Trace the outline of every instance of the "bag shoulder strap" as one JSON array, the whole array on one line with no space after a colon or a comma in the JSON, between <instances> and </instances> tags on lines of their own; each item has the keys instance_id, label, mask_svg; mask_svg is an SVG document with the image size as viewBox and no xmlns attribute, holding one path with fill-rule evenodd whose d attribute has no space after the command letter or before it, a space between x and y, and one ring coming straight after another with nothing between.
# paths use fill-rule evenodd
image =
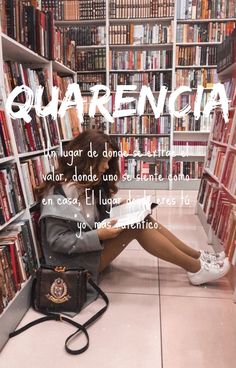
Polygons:
<instances>
[{"instance_id":1,"label":"bag shoulder strap","mask_svg":"<svg viewBox=\"0 0 236 368\"><path fill-rule=\"evenodd\" d=\"M33 321L13 332L9 334L9 338L16 336L28 329L38 324L48 321L52 320L70 323L72 325L78 329L65 340L65 350L69 353L73 355L81 354L88 349L89 345L89 336L87 331L87 327L88 327L98 319L107 309L109 304L109 300L107 296L93 280L89 277L88 281L91 286L95 289L105 302L105 306L101 308L101 309L82 325L69 318L57 313L47 313L43 311L41 312L47 315ZM73 350L69 348L68 344L73 337L79 333L83 333L86 337L86 341L85 345L81 348L76 350ZM35 288L35 284L31 287Z\"/></svg>"}]
</instances>

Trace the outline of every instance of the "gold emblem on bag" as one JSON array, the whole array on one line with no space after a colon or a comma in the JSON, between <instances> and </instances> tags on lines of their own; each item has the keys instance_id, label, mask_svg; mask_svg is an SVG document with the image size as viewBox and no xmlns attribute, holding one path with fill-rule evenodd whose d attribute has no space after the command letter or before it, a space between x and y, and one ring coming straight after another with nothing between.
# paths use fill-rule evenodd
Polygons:
<instances>
[{"instance_id":1,"label":"gold emblem on bag","mask_svg":"<svg viewBox=\"0 0 236 368\"><path fill-rule=\"evenodd\" d=\"M65 270L66 268L62 266L57 266L57 268L56 266L54 270L57 272L65 272Z\"/></svg>"},{"instance_id":2,"label":"gold emblem on bag","mask_svg":"<svg viewBox=\"0 0 236 368\"><path fill-rule=\"evenodd\" d=\"M51 301L54 303L59 304L63 303L69 300L72 297L68 294L67 293L67 286L63 279L59 278L55 279L51 286L50 290L50 294L47 294L46 297Z\"/></svg>"}]
</instances>

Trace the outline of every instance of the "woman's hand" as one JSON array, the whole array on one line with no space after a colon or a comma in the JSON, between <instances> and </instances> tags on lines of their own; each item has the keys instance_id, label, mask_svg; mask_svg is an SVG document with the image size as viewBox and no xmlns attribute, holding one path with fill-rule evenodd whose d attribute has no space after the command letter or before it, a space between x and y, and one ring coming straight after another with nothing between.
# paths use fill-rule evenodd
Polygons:
<instances>
[{"instance_id":1,"label":"woman's hand","mask_svg":"<svg viewBox=\"0 0 236 368\"><path fill-rule=\"evenodd\" d=\"M115 219L108 219L107 221L103 223L101 227L97 229L98 236L100 240L101 240L111 239L116 237L125 229L121 228L116 228L112 226L118 221Z\"/></svg>"}]
</instances>

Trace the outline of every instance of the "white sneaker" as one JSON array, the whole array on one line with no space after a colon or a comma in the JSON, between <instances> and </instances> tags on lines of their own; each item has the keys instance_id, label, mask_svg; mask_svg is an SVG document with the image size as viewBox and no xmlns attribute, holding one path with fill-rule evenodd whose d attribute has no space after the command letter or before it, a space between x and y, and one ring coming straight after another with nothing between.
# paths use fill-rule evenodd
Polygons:
<instances>
[{"instance_id":1,"label":"white sneaker","mask_svg":"<svg viewBox=\"0 0 236 368\"><path fill-rule=\"evenodd\" d=\"M222 263L209 263L205 261L204 261L200 258L201 265L201 269L198 272L194 273L187 272L188 277L190 282L194 285L199 285L212 281L214 281L226 275L229 270L231 266L229 262L228 257L226 257Z\"/></svg>"},{"instance_id":2,"label":"white sneaker","mask_svg":"<svg viewBox=\"0 0 236 368\"><path fill-rule=\"evenodd\" d=\"M212 263L218 262L223 263L224 260L226 256L224 251L218 252L211 252L203 250L200 250L201 256L200 254L200 259L209 263L214 262Z\"/></svg>"}]
</instances>

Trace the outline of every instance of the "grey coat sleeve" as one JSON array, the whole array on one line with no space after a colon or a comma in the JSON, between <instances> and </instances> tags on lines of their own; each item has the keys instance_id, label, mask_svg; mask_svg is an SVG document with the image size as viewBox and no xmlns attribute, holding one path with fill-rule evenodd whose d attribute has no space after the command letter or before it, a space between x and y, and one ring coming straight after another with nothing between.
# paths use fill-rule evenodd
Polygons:
<instances>
[{"instance_id":1,"label":"grey coat sleeve","mask_svg":"<svg viewBox=\"0 0 236 368\"><path fill-rule=\"evenodd\" d=\"M73 231L68 221L51 217L45 218L45 233L47 245L50 247L53 252L57 252L66 254L81 253L96 251L104 249L100 241L98 237L97 230L90 230L85 232L81 229L76 229L79 231Z\"/></svg>"}]
</instances>

